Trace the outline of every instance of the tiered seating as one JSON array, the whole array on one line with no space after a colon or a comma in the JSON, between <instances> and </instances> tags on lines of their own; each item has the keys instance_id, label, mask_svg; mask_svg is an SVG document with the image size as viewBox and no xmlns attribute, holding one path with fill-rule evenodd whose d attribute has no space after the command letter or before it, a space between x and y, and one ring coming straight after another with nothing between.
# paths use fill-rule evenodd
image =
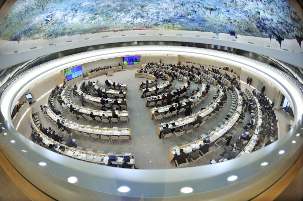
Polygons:
<instances>
[{"instance_id":1,"label":"tiered seating","mask_svg":"<svg viewBox=\"0 0 303 201\"><path fill-rule=\"evenodd\" d=\"M257 112L256 119L256 125L254 121L253 124L255 125L255 129L253 134L250 138L247 144L246 145L239 154L238 156L240 156L246 153L249 153L253 151L258 141L259 137L259 133L261 129L262 121L262 113L261 106L257 98L257 97L254 96L253 98L256 104L256 110L257 108L256 114ZM244 140L246 140L245 138Z\"/></svg>"},{"instance_id":2,"label":"tiered seating","mask_svg":"<svg viewBox=\"0 0 303 201\"><path fill-rule=\"evenodd\" d=\"M256 97L258 100L261 107L262 117L262 123L259 132L259 136L255 149L258 149L275 141L278 137L277 132L278 134L277 119L275 113L273 110L273 105L271 101L262 93L258 92L254 90L253 93Z\"/></svg>"},{"instance_id":3,"label":"tiered seating","mask_svg":"<svg viewBox=\"0 0 303 201\"><path fill-rule=\"evenodd\" d=\"M167 80L171 81L172 77L171 78L171 74L166 73L164 68L159 69L159 65L147 64L142 67L142 68L138 70L136 75L137 75L138 78L140 74L140 77L150 78L151 79L153 78L158 79Z\"/></svg>"},{"instance_id":4,"label":"tiered seating","mask_svg":"<svg viewBox=\"0 0 303 201\"><path fill-rule=\"evenodd\" d=\"M107 110L99 110L93 109L75 104L71 99L71 92L68 92L67 88L64 88L61 93L62 100L64 104L64 106L70 109L70 111L75 113L79 115L86 115L90 117L95 121L97 116L102 122L111 122L116 123L120 121L123 122L127 122L128 120L128 111L126 110L114 110L115 106L114 104L110 105L105 104L105 106L109 106L106 108L111 108Z\"/></svg>"},{"instance_id":5,"label":"tiered seating","mask_svg":"<svg viewBox=\"0 0 303 201\"><path fill-rule=\"evenodd\" d=\"M127 90L127 85L121 83L117 83L111 80L105 80L106 87L110 89L119 90Z\"/></svg>"},{"instance_id":6,"label":"tiered seating","mask_svg":"<svg viewBox=\"0 0 303 201\"><path fill-rule=\"evenodd\" d=\"M144 78L148 80L149 81L155 81L156 79L156 77L154 75L150 74L147 72L142 72L145 70L141 69L139 70L135 73L135 77L138 78Z\"/></svg>"},{"instance_id":7,"label":"tiered seating","mask_svg":"<svg viewBox=\"0 0 303 201\"><path fill-rule=\"evenodd\" d=\"M97 152L90 150L86 150L80 147L74 148L76 147L70 147L63 144L53 139L40 130L38 126L32 121L32 126L33 130L32 137L33 141L51 150L70 157L88 162L105 165L114 167L129 168L135 168L135 161L134 156L130 153L114 154L116 153L107 153Z\"/></svg>"},{"instance_id":8,"label":"tiered seating","mask_svg":"<svg viewBox=\"0 0 303 201\"><path fill-rule=\"evenodd\" d=\"M117 89L113 89L107 88L103 86L98 86L99 83L94 81L84 81L80 83L80 90L84 93L97 97L104 98L120 98L122 99L126 98L126 89L122 89L122 88L118 90ZM76 87L73 88L76 90Z\"/></svg>"},{"instance_id":9,"label":"tiered seating","mask_svg":"<svg viewBox=\"0 0 303 201\"><path fill-rule=\"evenodd\" d=\"M247 91L241 92L238 76L224 68L208 68L184 65L173 65L149 63L137 72L147 80L140 84L140 89L143 93L142 97L146 98L146 106L150 108L153 119L159 123L158 138L166 138L171 137L165 141L174 145L169 151L169 159L178 167L208 162L212 158L211 163L221 162L253 151L271 142L276 138L277 129L275 117L270 100L262 93ZM78 146L75 142L71 144L65 143L63 132L86 135L94 139L99 139L114 142L128 141L132 138L129 128L118 127L119 123L128 121L128 115L126 98L127 94L127 86L107 79L103 85L97 82L86 80L74 85L74 81L66 83L62 86L58 86L51 92L48 103L40 108L57 126L59 130L56 134L56 128L44 128L39 121L38 115L33 114L33 128L32 140L52 150L77 159L95 163L121 167L133 167L134 163L132 154L107 154L85 150ZM68 109L75 117L81 116L87 120L101 121L102 125L94 126L67 118ZM205 124L209 118L218 113L222 107L225 113L218 114L218 124L212 128ZM211 92L213 96L207 105L201 102L212 86ZM236 155L225 157L227 152L232 152ZM57 100L64 110L60 110ZM231 102L230 108L225 108ZM181 144L180 140L187 140ZM112 123L117 123L115 128ZM197 134L193 135L194 130Z\"/></svg>"},{"instance_id":10,"label":"tiered seating","mask_svg":"<svg viewBox=\"0 0 303 201\"><path fill-rule=\"evenodd\" d=\"M154 86L149 87L149 85L147 85L147 87L142 89L143 91L142 95L141 97L143 98L151 96L156 96L162 93L166 90L171 87L171 82L169 81L165 81L163 82L159 82Z\"/></svg>"},{"instance_id":11,"label":"tiered seating","mask_svg":"<svg viewBox=\"0 0 303 201\"><path fill-rule=\"evenodd\" d=\"M101 109L111 108L113 107L117 107L120 109L118 110L123 110L127 109L127 103L126 99L122 98L109 98L110 95L105 92L104 92L106 95L106 97L101 96L103 95L98 96L94 96L86 93L76 87L74 87L73 92L74 95L77 94L81 97L81 101L83 102L86 101L93 104L101 107ZM107 91L110 92L112 91Z\"/></svg>"},{"instance_id":12,"label":"tiered seating","mask_svg":"<svg viewBox=\"0 0 303 201\"><path fill-rule=\"evenodd\" d=\"M62 143L64 139L62 138L64 137L56 133L53 129L49 127L50 128L44 128L41 123L39 118L38 113L33 113L32 116L33 123L46 135L50 138L56 141L57 142Z\"/></svg>"},{"instance_id":13,"label":"tiered seating","mask_svg":"<svg viewBox=\"0 0 303 201\"><path fill-rule=\"evenodd\" d=\"M66 129L66 128L86 134L92 137L97 139L108 140L128 140L131 138L131 134L129 129L127 128L117 128L119 127L108 128L96 126L96 127L89 125L78 124L78 123L72 121L65 118L60 115L55 114L51 108L46 105L42 107L44 113L47 114L50 119L57 123L58 128Z\"/></svg>"},{"instance_id":14,"label":"tiered seating","mask_svg":"<svg viewBox=\"0 0 303 201\"><path fill-rule=\"evenodd\" d=\"M158 106L162 105L171 104L177 99L181 98L186 95L188 88L189 90L190 84L191 83L185 82L180 86L180 87L169 92L167 92L154 96L150 96L146 98L146 105L147 107Z\"/></svg>"},{"instance_id":15,"label":"tiered seating","mask_svg":"<svg viewBox=\"0 0 303 201\"><path fill-rule=\"evenodd\" d=\"M48 99L48 103L49 107L53 110L54 113L58 115L62 113L60 111L56 109L55 104L55 100L56 102L57 97L59 97L62 90L62 87L56 86L55 89L52 90Z\"/></svg>"},{"instance_id":16,"label":"tiered seating","mask_svg":"<svg viewBox=\"0 0 303 201\"><path fill-rule=\"evenodd\" d=\"M153 80L146 80L146 81L141 83L140 86L140 90L144 89L145 88L153 87L157 85L157 81L155 80L151 81Z\"/></svg>"},{"instance_id":17,"label":"tiered seating","mask_svg":"<svg viewBox=\"0 0 303 201\"><path fill-rule=\"evenodd\" d=\"M173 80L178 79L176 80L183 81L187 81L187 80L198 83L202 83L200 69L194 66L183 65L167 64L151 63L147 63L140 71L152 73L157 77L157 73L159 73L159 69L161 73L169 75Z\"/></svg>"},{"instance_id":18,"label":"tiered seating","mask_svg":"<svg viewBox=\"0 0 303 201\"><path fill-rule=\"evenodd\" d=\"M198 127L204 123L206 117L208 116L214 111L218 110L218 108L226 98L225 89L220 87L215 96L213 97L214 101L209 104L209 105L197 112L189 116L182 117L172 121L160 124L159 137L160 138L166 137L170 137L173 134L180 136L186 133L190 133L194 130L192 129Z\"/></svg>"},{"instance_id":19,"label":"tiered seating","mask_svg":"<svg viewBox=\"0 0 303 201\"><path fill-rule=\"evenodd\" d=\"M229 112L226 117L229 117L220 124L206 136L202 135L200 139L190 143L179 146L173 147L171 151L171 158L178 167L181 164L185 163L185 164L189 162L197 159L205 153L208 152L209 145L214 142L221 137L227 132L235 125L239 118L242 111L242 97L238 89L234 87L234 93L232 98L233 102Z\"/></svg>"},{"instance_id":20,"label":"tiered seating","mask_svg":"<svg viewBox=\"0 0 303 201\"><path fill-rule=\"evenodd\" d=\"M180 114L184 113L189 116L191 112L193 107L194 107L201 102L202 98L207 94L207 85L203 84L202 84L201 88L196 90L192 92L191 96L188 97L181 100L177 99L172 104L158 107L151 108L151 112L154 119L158 120Z\"/></svg>"}]
</instances>

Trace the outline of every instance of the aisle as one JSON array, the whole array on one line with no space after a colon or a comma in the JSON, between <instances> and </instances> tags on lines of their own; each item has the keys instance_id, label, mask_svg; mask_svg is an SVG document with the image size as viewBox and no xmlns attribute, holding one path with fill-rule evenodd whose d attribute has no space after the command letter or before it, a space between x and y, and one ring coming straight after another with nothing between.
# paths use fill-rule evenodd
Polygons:
<instances>
[{"instance_id":1,"label":"aisle","mask_svg":"<svg viewBox=\"0 0 303 201\"><path fill-rule=\"evenodd\" d=\"M129 152L135 155L136 161L136 166L141 169L164 168L172 168L168 160L168 147L164 145L162 140L156 135L156 131L157 125L151 118L149 109L145 105L145 99L141 98L142 93L139 89L140 83L146 79L135 78L135 73L137 69L136 68L114 73L112 76L101 76L93 79L103 83L107 79L109 79L121 83L127 84L128 88L127 97L128 103L129 121L130 122L123 127L129 127L131 130L132 139L127 143L114 143L116 144L95 142L87 138L86 139L82 138L81 141L83 143L88 147L101 150L105 152L114 152L118 153L125 152Z\"/></svg>"},{"instance_id":2,"label":"aisle","mask_svg":"<svg viewBox=\"0 0 303 201\"><path fill-rule=\"evenodd\" d=\"M135 78L136 69L115 73L113 80L117 79L128 85L128 100L129 120L129 126L132 132L131 149L136 158L136 166L139 168L149 169L154 168L169 168L171 167L167 158L168 152L166 148L162 144L162 140L160 140L156 134L156 125L151 118L150 111L145 105L145 99L140 98L141 92L139 88L140 83L146 79Z\"/></svg>"}]
</instances>

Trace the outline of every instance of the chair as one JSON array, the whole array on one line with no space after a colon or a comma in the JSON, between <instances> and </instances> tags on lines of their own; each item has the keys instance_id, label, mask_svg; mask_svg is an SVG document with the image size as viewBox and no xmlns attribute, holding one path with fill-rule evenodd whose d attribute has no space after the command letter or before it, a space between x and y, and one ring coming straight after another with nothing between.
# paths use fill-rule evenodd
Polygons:
<instances>
[{"instance_id":1,"label":"chair","mask_svg":"<svg viewBox=\"0 0 303 201\"><path fill-rule=\"evenodd\" d=\"M172 112L172 116L178 115L177 114L177 110L176 110Z\"/></svg>"},{"instance_id":2,"label":"chair","mask_svg":"<svg viewBox=\"0 0 303 201\"><path fill-rule=\"evenodd\" d=\"M172 116L172 113L168 112L165 114L165 118L168 118Z\"/></svg>"},{"instance_id":3,"label":"chair","mask_svg":"<svg viewBox=\"0 0 303 201\"><path fill-rule=\"evenodd\" d=\"M186 134L190 134L193 133L193 129L190 129L186 131Z\"/></svg>"},{"instance_id":4,"label":"chair","mask_svg":"<svg viewBox=\"0 0 303 201\"><path fill-rule=\"evenodd\" d=\"M150 107L155 106L155 102L153 101L148 103L150 104L148 106Z\"/></svg>"},{"instance_id":5,"label":"chair","mask_svg":"<svg viewBox=\"0 0 303 201\"><path fill-rule=\"evenodd\" d=\"M198 128L200 125L199 123L196 123L196 125L195 123L193 127L195 128ZM200 123L202 124L204 122Z\"/></svg>"},{"instance_id":6,"label":"chair","mask_svg":"<svg viewBox=\"0 0 303 201\"><path fill-rule=\"evenodd\" d=\"M195 160L199 159L201 155L200 156L200 151L199 150L196 150L192 151L189 155L189 156L191 160Z\"/></svg>"},{"instance_id":7,"label":"chair","mask_svg":"<svg viewBox=\"0 0 303 201\"><path fill-rule=\"evenodd\" d=\"M164 133L163 138L168 138L172 136L174 134L172 133L167 133L169 134L165 134Z\"/></svg>"},{"instance_id":8,"label":"chair","mask_svg":"<svg viewBox=\"0 0 303 201\"><path fill-rule=\"evenodd\" d=\"M101 134L100 139L106 141L110 139L111 138L107 135L102 135Z\"/></svg>"},{"instance_id":9,"label":"chair","mask_svg":"<svg viewBox=\"0 0 303 201\"><path fill-rule=\"evenodd\" d=\"M161 114L156 116L154 114L154 118L157 120L159 120L163 118L163 116Z\"/></svg>"},{"instance_id":10,"label":"chair","mask_svg":"<svg viewBox=\"0 0 303 201\"><path fill-rule=\"evenodd\" d=\"M124 122L128 122L128 117L126 116L122 116L121 118L120 116L120 121Z\"/></svg>"},{"instance_id":11,"label":"chair","mask_svg":"<svg viewBox=\"0 0 303 201\"><path fill-rule=\"evenodd\" d=\"M177 136L181 136L186 132L184 131L176 131L175 134Z\"/></svg>"},{"instance_id":12,"label":"chair","mask_svg":"<svg viewBox=\"0 0 303 201\"><path fill-rule=\"evenodd\" d=\"M130 140L130 136L128 135L123 135L119 136L119 139L125 141L126 141Z\"/></svg>"},{"instance_id":13,"label":"chair","mask_svg":"<svg viewBox=\"0 0 303 201\"><path fill-rule=\"evenodd\" d=\"M110 137L112 141L118 141L119 140L119 136L117 135L113 135Z\"/></svg>"},{"instance_id":14,"label":"chair","mask_svg":"<svg viewBox=\"0 0 303 201\"><path fill-rule=\"evenodd\" d=\"M99 135L93 134L91 134L91 137L95 139L99 139Z\"/></svg>"},{"instance_id":15,"label":"chair","mask_svg":"<svg viewBox=\"0 0 303 201\"><path fill-rule=\"evenodd\" d=\"M101 122L104 123L109 123L110 122L109 119L106 118L102 118Z\"/></svg>"},{"instance_id":16,"label":"chair","mask_svg":"<svg viewBox=\"0 0 303 201\"><path fill-rule=\"evenodd\" d=\"M118 118L111 118L111 123L118 123Z\"/></svg>"}]
</instances>

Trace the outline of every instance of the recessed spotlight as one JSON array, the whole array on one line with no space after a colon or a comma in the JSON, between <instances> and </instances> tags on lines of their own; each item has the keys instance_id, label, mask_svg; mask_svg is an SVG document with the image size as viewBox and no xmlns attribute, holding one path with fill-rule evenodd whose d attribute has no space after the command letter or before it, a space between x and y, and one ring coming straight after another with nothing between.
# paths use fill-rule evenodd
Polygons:
<instances>
[{"instance_id":1,"label":"recessed spotlight","mask_svg":"<svg viewBox=\"0 0 303 201\"><path fill-rule=\"evenodd\" d=\"M279 155L283 155L285 152L285 150L279 150L278 154L279 152Z\"/></svg>"},{"instance_id":2,"label":"recessed spotlight","mask_svg":"<svg viewBox=\"0 0 303 201\"><path fill-rule=\"evenodd\" d=\"M78 182L78 178L74 176L71 176L67 178L67 181L72 184L74 184Z\"/></svg>"},{"instance_id":3,"label":"recessed spotlight","mask_svg":"<svg viewBox=\"0 0 303 201\"><path fill-rule=\"evenodd\" d=\"M130 188L127 186L121 186L116 190L121 193L126 193L130 191Z\"/></svg>"},{"instance_id":4,"label":"recessed spotlight","mask_svg":"<svg viewBox=\"0 0 303 201\"><path fill-rule=\"evenodd\" d=\"M264 167L268 165L269 163L265 161L261 163L260 166Z\"/></svg>"},{"instance_id":5,"label":"recessed spotlight","mask_svg":"<svg viewBox=\"0 0 303 201\"><path fill-rule=\"evenodd\" d=\"M10 140L10 143L14 144L16 141L14 140Z\"/></svg>"},{"instance_id":6,"label":"recessed spotlight","mask_svg":"<svg viewBox=\"0 0 303 201\"><path fill-rule=\"evenodd\" d=\"M193 188L191 187L182 187L180 190L180 192L184 194L188 194L193 192Z\"/></svg>"},{"instance_id":7,"label":"recessed spotlight","mask_svg":"<svg viewBox=\"0 0 303 201\"><path fill-rule=\"evenodd\" d=\"M3 131L5 128L6 127L2 127Z\"/></svg>"},{"instance_id":8,"label":"recessed spotlight","mask_svg":"<svg viewBox=\"0 0 303 201\"><path fill-rule=\"evenodd\" d=\"M40 161L38 164L39 166L44 167L48 164L47 163L43 161Z\"/></svg>"},{"instance_id":9,"label":"recessed spotlight","mask_svg":"<svg viewBox=\"0 0 303 201\"><path fill-rule=\"evenodd\" d=\"M238 176L234 175L230 175L232 176L227 177L227 181L232 182L236 181L238 178Z\"/></svg>"},{"instance_id":10,"label":"recessed spotlight","mask_svg":"<svg viewBox=\"0 0 303 201\"><path fill-rule=\"evenodd\" d=\"M298 133L297 132L296 137L298 137L302 134Z\"/></svg>"},{"instance_id":11,"label":"recessed spotlight","mask_svg":"<svg viewBox=\"0 0 303 201\"><path fill-rule=\"evenodd\" d=\"M23 149L22 148L21 152L26 153L28 151Z\"/></svg>"},{"instance_id":12,"label":"recessed spotlight","mask_svg":"<svg viewBox=\"0 0 303 201\"><path fill-rule=\"evenodd\" d=\"M5 132L2 134L5 136L8 134Z\"/></svg>"},{"instance_id":13,"label":"recessed spotlight","mask_svg":"<svg viewBox=\"0 0 303 201\"><path fill-rule=\"evenodd\" d=\"M294 140L292 140L292 143L295 144L297 142Z\"/></svg>"}]
</instances>

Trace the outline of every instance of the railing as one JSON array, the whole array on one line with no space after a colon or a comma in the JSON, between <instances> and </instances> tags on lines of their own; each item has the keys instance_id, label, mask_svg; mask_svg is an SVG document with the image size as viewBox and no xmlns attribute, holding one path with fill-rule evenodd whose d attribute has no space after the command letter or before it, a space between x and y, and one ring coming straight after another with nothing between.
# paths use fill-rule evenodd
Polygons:
<instances>
[{"instance_id":1,"label":"railing","mask_svg":"<svg viewBox=\"0 0 303 201\"><path fill-rule=\"evenodd\" d=\"M298 155L299 149L302 143L300 140L302 135L302 121L293 126L286 141L282 141L281 144L274 143L256 153L253 153L255 158L246 158L245 164L241 164L241 160L236 159L212 166L214 170L219 171L221 175L217 177L211 178L214 173L206 166L190 168L191 175L188 175L190 169L179 169L167 171L158 171L165 174L160 177L164 182L163 177L167 179L177 175L183 175L184 182L179 180L175 176L175 180L169 180L173 183L163 184L149 182L150 194L148 194L143 186L135 188L137 182L129 181L133 192L132 196L139 197L138 193L143 192L145 197L157 197L162 191L162 195L168 197L181 195L189 189L188 182L191 179L191 188L200 193L204 193L207 191L218 191L213 188L219 184L223 184L227 186L233 182L239 179L245 178L245 182L256 182L256 178L249 177L255 174L257 175L266 172L259 163L261 160L271 164L273 168L280 172L285 172ZM45 178L32 178L36 182L46 179L51 183L56 183L58 178L50 178L51 175L43 170L35 167L37 159L47 155L57 161L49 163L49 168L62 170L64 174L59 171L57 172L64 179L69 175L69 171L65 171L59 168L60 165L69 170L74 171L80 175L80 170L76 167L71 168L63 165L62 161L66 162L70 162L70 165L77 165L70 159L67 160L55 153L51 153L36 145L30 145L36 150L29 156L23 156L19 150L30 149L28 145L24 145L27 140L15 132L4 135L9 137L14 136L18 140L9 139L8 144L1 144L5 149L11 151L10 155L18 156L19 158L26 157L31 161L26 162L29 168L33 168L37 169L37 175L45 174ZM129 172L125 170L119 170L112 168L104 167L101 171L113 173L106 178L96 178L103 179L105 184L97 187L107 194L111 194L113 189L109 189L105 186L123 186L123 181L127 181L128 175L132 174L136 177L144 175L150 175L151 180L156 181L159 177L158 172L154 170L147 171L143 170L135 170L136 172ZM45 56L29 62L10 74L8 80L10 83L15 80L25 72L33 70L33 67L46 62L60 57L60 54L56 53L51 55ZM96 175L91 173L86 175L87 179L79 176L80 181L79 186L72 186L66 183L60 183L58 193L63 192L67 189L71 190L82 189L84 194L93 191L94 193L98 192L96 189L92 190L96 186L92 186L88 183L82 184L84 180L95 181ZM277 66L273 66L277 71L283 69L284 74L292 81L296 79L291 73L283 68ZM206 171L210 176L204 181L200 180L202 171ZM278 175L273 173L267 174L271 177L273 182L277 180ZM247 52L239 50L240 55L246 55L246 57L252 57ZM241 183L230 188L235 192L241 185ZM73 51L63 53L65 56L74 54ZM114 181L106 180L112 176L117 179ZM86 164L81 164L91 170L93 170L93 166L86 166ZM138 185L143 185L148 180L143 180ZM117 196L127 195L118 191ZM231 166L237 164L237 168L232 169ZM66 181L76 181L69 177ZM114 197L109 196L107 200L113 200ZM10 144L16 144L16 147L11 147ZM296 149L291 146L297 144ZM86 190L89 185L92 189ZM29 172L24 170L25 174L29 174ZM255 186L256 190L261 186ZM153 193L156 189L158 194ZM2 143L7 142L1 139ZM70 199L75 198L71 195ZM260 192L265 189L259 189ZM57 188L53 185L53 189ZM79 50L74 51L79 53ZM86 50L84 47L83 52ZM19 166L18 168L23 169ZM17 163L16 161L11 161Z\"/></svg>"}]
</instances>

